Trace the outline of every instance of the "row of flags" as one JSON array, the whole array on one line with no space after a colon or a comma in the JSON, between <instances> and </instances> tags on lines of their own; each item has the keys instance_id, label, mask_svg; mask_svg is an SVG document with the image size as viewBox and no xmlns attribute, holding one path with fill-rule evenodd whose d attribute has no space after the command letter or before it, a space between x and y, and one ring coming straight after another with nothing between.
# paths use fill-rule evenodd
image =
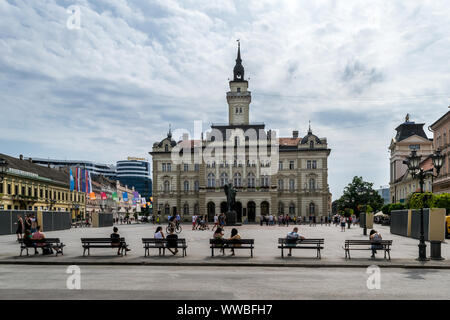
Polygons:
<instances>
[{"instance_id":1,"label":"row of flags","mask_svg":"<svg viewBox=\"0 0 450 320\"><path fill-rule=\"evenodd\" d=\"M91 174L88 170L80 168L70 168L70 191L74 191L87 193L90 200L97 200L97 195L93 192ZM120 200L117 192L112 193L110 198L118 203L127 203L131 200L133 205L150 206L148 207L152 208L153 198L151 197L148 203L145 197L141 197L137 191L133 191L133 198L129 200L129 196L127 192L123 192ZM99 200L107 200L108 198L107 194L101 191Z\"/></svg>"},{"instance_id":2,"label":"row of flags","mask_svg":"<svg viewBox=\"0 0 450 320\"><path fill-rule=\"evenodd\" d=\"M75 191L80 192L91 193L92 191L92 185L91 174L88 170L79 168L74 168L74 171L71 167L70 172L70 191Z\"/></svg>"}]
</instances>

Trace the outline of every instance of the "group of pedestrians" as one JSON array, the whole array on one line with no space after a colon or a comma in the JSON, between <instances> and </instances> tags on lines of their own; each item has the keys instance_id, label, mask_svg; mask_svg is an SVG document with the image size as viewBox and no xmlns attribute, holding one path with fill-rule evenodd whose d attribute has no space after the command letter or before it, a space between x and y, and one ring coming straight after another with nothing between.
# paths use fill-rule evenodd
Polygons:
<instances>
[{"instance_id":1,"label":"group of pedestrians","mask_svg":"<svg viewBox=\"0 0 450 320\"><path fill-rule=\"evenodd\" d=\"M35 233L37 230L37 219L34 213L32 214L27 214L25 215L25 219L23 219L21 215L17 215L17 223L16 221L17 226L16 233L17 237L17 241L19 241L19 239L23 239L24 235L27 231L31 234Z\"/></svg>"},{"instance_id":2,"label":"group of pedestrians","mask_svg":"<svg viewBox=\"0 0 450 320\"><path fill-rule=\"evenodd\" d=\"M284 215L280 215L276 217L271 214L269 215L264 215L261 217L260 224L262 227L265 223L266 226L272 226L277 224L280 226L287 226L287 227L291 224L298 225L309 224L309 226L316 226L317 224L331 226L331 218L327 216L323 216L317 217L311 214L309 217L295 216L291 217L289 214Z\"/></svg>"}]
</instances>

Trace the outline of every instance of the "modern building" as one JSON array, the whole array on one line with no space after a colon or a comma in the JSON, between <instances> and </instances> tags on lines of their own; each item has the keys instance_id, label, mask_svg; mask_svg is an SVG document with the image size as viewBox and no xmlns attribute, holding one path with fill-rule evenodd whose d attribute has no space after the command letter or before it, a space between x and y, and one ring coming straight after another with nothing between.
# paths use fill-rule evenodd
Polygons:
<instances>
[{"instance_id":1,"label":"modern building","mask_svg":"<svg viewBox=\"0 0 450 320\"><path fill-rule=\"evenodd\" d=\"M117 179L119 181L124 185L132 187L139 192L141 196L147 198L145 199L150 199L152 192L152 184L150 168L150 163L146 159L140 158L134 158L130 157L126 160L118 161L116 165Z\"/></svg>"},{"instance_id":2,"label":"modern building","mask_svg":"<svg viewBox=\"0 0 450 320\"><path fill-rule=\"evenodd\" d=\"M33 163L51 168L63 168L76 167L88 170L94 175L102 175L107 178L112 179L116 179L117 176L115 167L112 165L103 164L90 161L78 160L62 160L52 159L36 158L29 157L27 159Z\"/></svg>"},{"instance_id":3,"label":"modern building","mask_svg":"<svg viewBox=\"0 0 450 320\"><path fill-rule=\"evenodd\" d=\"M58 169L54 169L37 165L28 160L24 160L22 155L19 159L2 154L0 154L0 210L22 210L45 211L63 211L72 213L72 218L84 217L85 213L85 204L86 194L81 192L70 191L69 176L68 170L64 168Z\"/></svg>"},{"instance_id":4,"label":"modern building","mask_svg":"<svg viewBox=\"0 0 450 320\"><path fill-rule=\"evenodd\" d=\"M391 199L390 198L390 189L389 185L385 186L380 186L380 188L376 190L383 199L384 203L385 204L389 204Z\"/></svg>"},{"instance_id":5,"label":"modern building","mask_svg":"<svg viewBox=\"0 0 450 320\"><path fill-rule=\"evenodd\" d=\"M390 195L392 203L404 203L410 194L416 192L419 188L417 180L413 179L408 172L407 167L403 162L411 153L412 150L416 150L417 154L422 157L422 161L421 166L428 167L429 165L427 158L433 153L433 139L428 138L423 129L424 123L416 123L409 120L409 115L407 115L405 121L396 128L397 134L392 140L389 148L390 152ZM431 191L431 178L425 182L425 191Z\"/></svg>"},{"instance_id":6,"label":"modern building","mask_svg":"<svg viewBox=\"0 0 450 320\"><path fill-rule=\"evenodd\" d=\"M165 138L154 144L151 152L153 173L153 209L164 215L179 213L186 217L196 214L206 214L210 222L217 213L226 212L227 208L224 186L230 183L237 189L236 202L234 209L237 213L237 220L243 222L255 222L263 215L288 214L292 216L324 216L330 213L330 194L328 182L328 157L331 151L328 147L327 139L316 136L310 127L304 137L299 137L298 131L294 131L291 137L277 137L273 130L266 131L264 123L250 123L250 114L251 92L247 90L249 82L245 79L239 45L233 76L233 80L229 82L230 91L226 93L228 108L228 124L212 124L210 133L193 140L184 135L181 141L175 141L170 130ZM177 154L182 154L183 160L179 161L172 157Z\"/></svg>"},{"instance_id":7,"label":"modern building","mask_svg":"<svg viewBox=\"0 0 450 320\"><path fill-rule=\"evenodd\" d=\"M434 179L433 186L433 193L450 193L450 126L450 111L446 113L429 127L433 131L434 141L434 150L441 150L441 153L445 156L443 164L438 177Z\"/></svg>"}]
</instances>

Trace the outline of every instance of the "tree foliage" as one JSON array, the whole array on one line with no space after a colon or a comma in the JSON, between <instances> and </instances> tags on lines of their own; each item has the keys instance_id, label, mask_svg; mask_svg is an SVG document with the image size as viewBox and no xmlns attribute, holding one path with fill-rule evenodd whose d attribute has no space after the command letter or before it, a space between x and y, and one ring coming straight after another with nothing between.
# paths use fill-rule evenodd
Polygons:
<instances>
[{"instance_id":1,"label":"tree foliage","mask_svg":"<svg viewBox=\"0 0 450 320\"><path fill-rule=\"evenodd\" d=\"M373 190L373 183L368 182L364 181L362 177L355 176L350 184L345 187L342 197L338 201L338 206L339 210L344 210L347 208L352 209L354 213L358 216L360 212L364 212L367 210L367 206L369 206L375 211L380 210L383 205L384 201L377 191Z\"/></svg>"}]
</instances>

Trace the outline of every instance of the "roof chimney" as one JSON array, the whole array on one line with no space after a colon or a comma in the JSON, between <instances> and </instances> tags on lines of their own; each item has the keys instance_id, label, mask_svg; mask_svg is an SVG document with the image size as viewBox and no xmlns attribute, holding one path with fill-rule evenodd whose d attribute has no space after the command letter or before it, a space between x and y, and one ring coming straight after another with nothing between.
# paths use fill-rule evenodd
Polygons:
<instances>
[{"instance_id":1,"label":"roof chimney","mask_svg":"<svg viewBox=\"0 0 450 320\"><path fill-rule=\"evenodd\" d=\"M292 134L293 136L293 138L298 138L299 131L296 130L292 132L294 133Z\"/></svg>"},{"instance_id":2,"label":"roof chimney","mask_svg":"<svg viewBox=\"0 0 450 320\"><path fill-rule=\"evenodd\" d=\"M19 159L22 160L23 160L23 156L24 155L20 154Z\"/></svg>"}]
</instances>

